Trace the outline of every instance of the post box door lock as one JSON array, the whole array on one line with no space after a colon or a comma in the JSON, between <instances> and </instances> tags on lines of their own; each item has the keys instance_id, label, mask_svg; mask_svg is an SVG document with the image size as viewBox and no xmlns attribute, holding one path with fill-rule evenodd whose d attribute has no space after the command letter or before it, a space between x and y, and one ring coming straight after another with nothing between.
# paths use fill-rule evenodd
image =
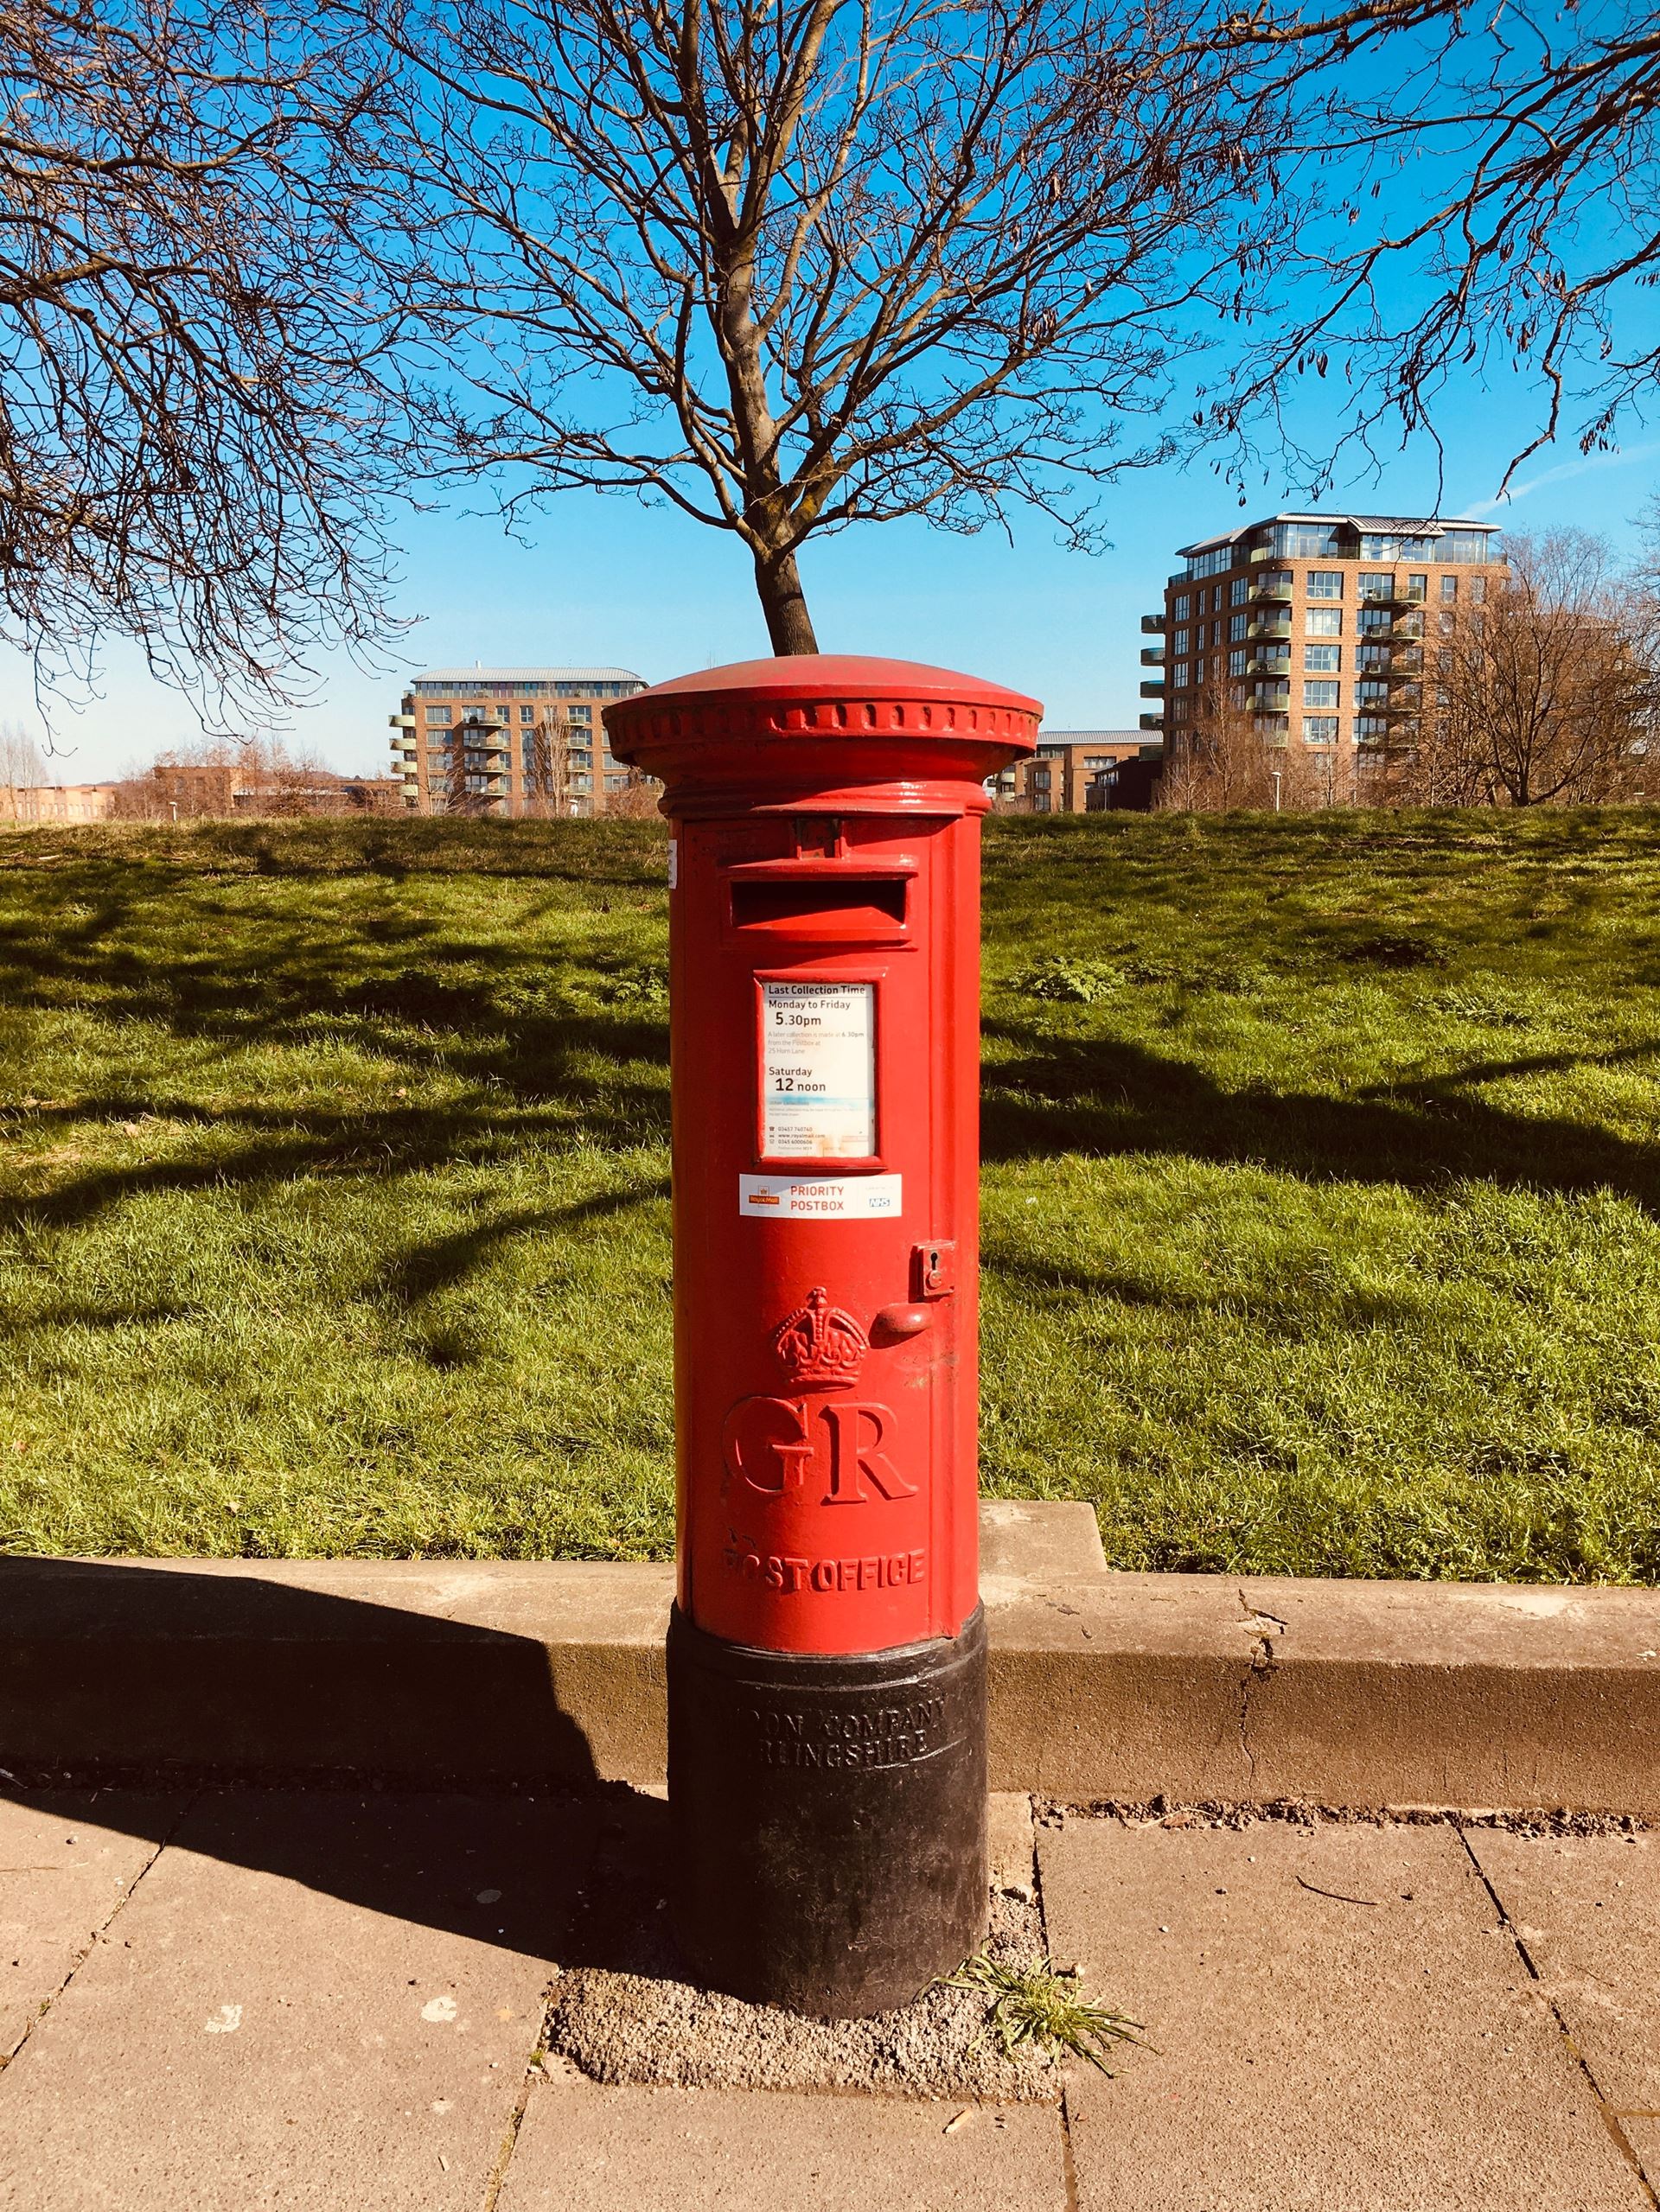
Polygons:
<instances>
[{"instance_id":1,"label":"post box door lock","mask_svg":"<svg viewBox=\"0 0 1660 2212\"><path fill-rule=\"evenodd\" d=\"M914 1246L912 1272L916 1295L923 1299L939 1299L953 1295L956 1288L956 1247L954 1240L936 1240Z\"/></svg>"}]
</instances>

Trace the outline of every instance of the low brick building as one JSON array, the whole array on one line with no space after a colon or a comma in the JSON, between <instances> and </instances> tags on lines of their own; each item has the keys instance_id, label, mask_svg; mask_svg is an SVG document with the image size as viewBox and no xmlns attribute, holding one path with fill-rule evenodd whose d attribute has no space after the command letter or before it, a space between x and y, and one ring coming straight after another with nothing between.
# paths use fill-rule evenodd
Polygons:
<instances>
[{"instance_id":1,"label":"low brick building","mask_svg":"<svg viewBox=\"0 0 1660 2212\"><path fill-rule=\"evenodd\" d=\"M1160 745L1139 730L1042 730L1034 755L1012 764L995 780L994 800L1007 811L1036 813L1084 812L1101 803L1098 796L1092 801L1090 789L1125 761L1159 755Z\"/></svg>"},{"instance_id":2,"label":"low brick building","mask_svg":"<svg viewBox=\"0 0 1660 2212\"><path fill-rule=\"evenodd\" d=\"M119 787L113 782L61 785L0 786L0 827L94 822L109 819L114 809L115 795Z\"/></svg>"}]
</instances>

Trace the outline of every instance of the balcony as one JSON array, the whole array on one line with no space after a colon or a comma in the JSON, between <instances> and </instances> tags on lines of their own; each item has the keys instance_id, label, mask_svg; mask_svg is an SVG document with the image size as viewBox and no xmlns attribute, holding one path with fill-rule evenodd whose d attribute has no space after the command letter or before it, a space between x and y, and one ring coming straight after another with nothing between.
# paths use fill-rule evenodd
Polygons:
<instances>
[{"instance_id":1,"label":"balcony","mask_svg":"<svg viewBox=\"0 0 1660 2212\"><path fill-rule=\"evenodd\" d=\"M1391 657L1388 671L1392 679L1398 681L1406 677L1415 678L1421 675L1423 668L1423 655L1421 648L1408 646L1396 649Z\"/></svg>"},{"instance_id":2,"label":"balcony","mask_svg":"<svg viewBox=\"0 0 1660 2212\"><path fill-rule=\"evenodd\" d=\"M1141 633L1145 634L1162 635L1165 629L1165 618L1163 613L1150 615L1144 615L1140 618Z\"/></svg>"},{"instance_id":3,"label":"balcony","mask_svg":"<svg viewBox=\"0 0 1660 2212\"><path fill-rule=\"evenodd\" d=\"M1144 699L1162 701L1165 695L1165 686L1162 679L1142 681L1140 685L1140 696Z\"/></svg>"},{"instance_id":4,"label":"balcony","mask_svg":"<svg viewBox=\"0 0 1660 2212\"><path fill-rule=\"evenodd\" d=\"M1288 618L1282 620L1258 617L1248 625L1248 635L1254 639L1288 641L1293 634Z\"/></svg>"},{"instance_id":5,"label":"balcony","mask_svg":"<svg viewBox=\"0 0 1660 2212\"><path fill-rule=\"evenodd\" d=\"M1139 717L1139 727L1142 731L1162 732L1164 728L1164 717L1162 714L1142 712Z\"/></svg>"},{"instance_id":6,"label":"balcony","mask_svg":"<svg viewBox=\"0 0 1660 2212\"><path fill-rule=\"evenodd\" d=\"M1140 664L1145 667L1158 667L1163 666L1165 659L1165 648L1162 643L1157 646L1142 647L1140 653Z\"/></svg>"},{"instance_id":7,"label":"balcony","mask_svg":"<svg viewBox=\"0 0 1660 2212\"><path fill-rule=\"evenodd\" d=\"M1280 604L1289 604L1293 593L1293 587L1289 579L1264 578L1254 583L1251 588L1250 596L1254 601Z\"/></svg>"},{"instance_id":8,"label":"balcony","mask_svg":"<svg viewBox=\"0 0 1660 2212\"><path fill-rule=\"evenodd\" d=\"M412 730L417 726L413 714L399 713L388 716L388 726L395 730Z\"/></svg>"},{"instance_id":9,"label":"balcony","mask_svg":"<svg viewBox=\"0 0 1660 2212\"><path fill-rule=\"evenodd\" d=\"M1260 677L1288 678L1290 672L1290 660L1288 653L1284 654L1255 654L1246 663L1246 673Z\"/></svg>"}]
</instances>

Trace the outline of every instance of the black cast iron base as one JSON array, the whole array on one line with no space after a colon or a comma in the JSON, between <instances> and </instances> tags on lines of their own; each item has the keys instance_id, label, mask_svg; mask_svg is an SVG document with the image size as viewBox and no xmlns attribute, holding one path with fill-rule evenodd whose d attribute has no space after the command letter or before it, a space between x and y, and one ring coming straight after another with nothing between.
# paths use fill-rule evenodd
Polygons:
<instances>
[{"instance_id":1,"label":"black cast iron base","mask_svg":"<svg viewBox=\"0 0 1660 2212\"><path fill-rule=\"evenodd\" d=\"M727 1643L697 1629L674 1609L667 1636L668 1788L677 1887L676 1934L695 1971L712 1986L752 2000L827 2018L859 2018L909 2002L936 1975L951 1971L983 1941L987 1917L986 1634L978 1607L960 1635L871 1654L826 1656L773 1653Z\"/></svg>"}]
</instances>

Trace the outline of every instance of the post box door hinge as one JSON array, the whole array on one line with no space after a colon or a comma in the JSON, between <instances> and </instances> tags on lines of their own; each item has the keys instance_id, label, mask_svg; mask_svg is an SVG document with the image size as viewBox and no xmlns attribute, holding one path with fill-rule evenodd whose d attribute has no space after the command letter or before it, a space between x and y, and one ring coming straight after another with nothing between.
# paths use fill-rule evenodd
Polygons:
<instances>
[{"instance_id":1,"label":"post box door hinge","mask_svg":"<svg viewBox=\"0 0 1660 2212\"><path fill-rule=\"evenodd\" d=\"M956 1246L954 1240L936 1240L913 1247L913 1272L916 1297L925 1299L938 1299L953 1295L956 1288Z\"/></svg>"}]
</instances>

